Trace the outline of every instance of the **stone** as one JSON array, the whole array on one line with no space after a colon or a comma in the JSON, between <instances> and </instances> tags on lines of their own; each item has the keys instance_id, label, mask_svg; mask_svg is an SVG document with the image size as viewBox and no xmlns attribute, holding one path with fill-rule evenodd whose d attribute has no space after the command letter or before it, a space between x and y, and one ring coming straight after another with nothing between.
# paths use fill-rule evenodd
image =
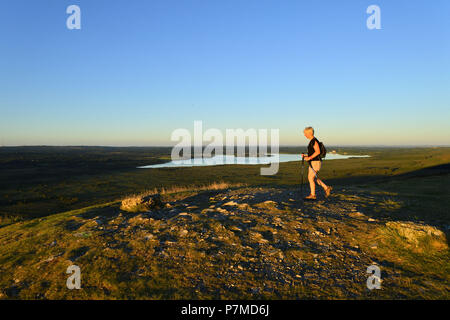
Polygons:
<instances>
[{"instance_id":1,"label":"stone","mask_svg":"<svg viewBox=\"0 0 450 320\"><path fill-rule=\"evenodd\" d=\"M222 205L225 206L236 206L239 204L233 201L230 201Z\"/></svg>"},{"instance_id":2,"label":"stone","mask_svg":"<svg viewBox=\"0 0 450 320\"><path fill-rule=\"evenodd\" d=\"M124 211L131 212L145 212L149 211L153 209L158 209L162 207L162 203L161 198L159 194L153 194L155 195L141 196L136 196L127 198L122 201L120 209Z\"/></svg>"},{"instance_id":3,"label":"stone","mask_svg":"<svg viewBox=\"0 0 450 320\"><path fill-rule=\"evenodd\" d=\"M411 222L387 222L386 225L388 228L396 230L400 236L404 237L408 242L413 243L417 245L422 238L429 236L446 242L446 237L444 233L436 228L431 226L425 225L416 224Z\"/></svg>"},{"instance_id":4,"label":"stone","mask_svg":"<svg viewBox=\"0 0 450 320\"><path fill-rule=\"evenodd\" d=\"M188 230L181 230L179 234L180 237L186 237L184 236L188 235Z\"/></svg>"}]
</instances>

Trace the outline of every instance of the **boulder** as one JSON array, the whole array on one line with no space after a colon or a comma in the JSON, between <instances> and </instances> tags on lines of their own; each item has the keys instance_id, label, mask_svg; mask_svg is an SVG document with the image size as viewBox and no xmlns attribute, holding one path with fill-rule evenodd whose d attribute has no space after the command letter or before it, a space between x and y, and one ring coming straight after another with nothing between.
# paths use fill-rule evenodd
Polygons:
<instances>
[{"instance_id":1,"label":"boulder","mask_svg":"<svg viewBox=\"0 0 450 320\"><path fill-rule=\"evenodd\" d=\"M421 240L427 237L429 237L445 242L446 238L445 234L441 231L434 227L427 225L423 225L417 224L410 222L387 222L386 225L388 228L396 230L400 236L404 237L409 242L418 245Z\"/></svg>"},{"instance_id":2,"label":"boulder","mask_svg":"<svg viewBox=\"0 0 450 320\"><path fill-rule=\"evenodd\" d=\"M137 212L147 212L152 210L161 208L163 204L162 203L161 198L159 194L153 194L155 195L141 196L136 196L127 198L122 201L120 209L124 211L136 213Z\"/></svg>"}]
</instances>

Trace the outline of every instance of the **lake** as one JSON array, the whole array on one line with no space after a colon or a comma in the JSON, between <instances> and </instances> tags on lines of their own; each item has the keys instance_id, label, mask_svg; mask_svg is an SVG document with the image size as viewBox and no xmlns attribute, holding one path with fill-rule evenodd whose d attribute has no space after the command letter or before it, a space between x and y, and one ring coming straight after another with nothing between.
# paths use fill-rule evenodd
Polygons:
<instances>
[{"instance_id":1,"label":"lake","mask_svg":"<svg viewBox=\"0 0 450 320\"><path fill-rule=\"evenodd\" d=\"M215 156L210 158L198 158L183 160L170 161L165 163L137 167L143 169L154 168L177 167L209 166L216 165L230 165L234 164L247 165L259 165L279 162L279 163L283 162L300 161L301 159L300 154L276 154L272 155L257 157L239 157L232 155ZM328 154L324 160L332 160L354 158L359 158L370 157L367 155L350 155L332 154Z\"/></svg>"}]
</instances>

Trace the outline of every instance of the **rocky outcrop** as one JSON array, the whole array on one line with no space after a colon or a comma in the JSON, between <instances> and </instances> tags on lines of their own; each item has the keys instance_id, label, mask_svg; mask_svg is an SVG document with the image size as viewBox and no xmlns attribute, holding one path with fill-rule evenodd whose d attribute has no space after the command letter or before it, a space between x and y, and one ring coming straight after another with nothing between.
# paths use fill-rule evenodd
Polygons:
<instances>
[{"instance_id":1,"label":"rocky outcrop","mask_svg":"<svg viewBox=\"0 0 450 320\"><path fill-rule=\"evenodd\" d=\"M124 211L136 213L137 212L147 212L152 210L161 208L163 204L162 203L161 198L159 194L153 194L155 195L141 196L136 196L127 198L122 201L120 209Z\"/></svg>"},{"instance_id":2,"label":"rocky outcrop","mask_svg":"<svg viewBox=\"0 0 450 320\"><path fill-rule=\"evenodd\" d=\"M413 244L418 245L423 239L430 238L436 241L441 241L444 245L446 242L446 237L444 233L436 228L432 226L426 225L422 225L411 222L387 222L386 225L387 227L396 231L399 235L403 237L409 242Z\"/></svg>"}]
</instances>

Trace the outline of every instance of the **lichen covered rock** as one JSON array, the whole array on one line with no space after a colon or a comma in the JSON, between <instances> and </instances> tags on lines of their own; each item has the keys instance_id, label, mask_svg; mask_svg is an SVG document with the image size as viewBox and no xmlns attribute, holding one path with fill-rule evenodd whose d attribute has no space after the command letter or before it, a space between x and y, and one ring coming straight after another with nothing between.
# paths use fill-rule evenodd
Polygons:
<instances>
[{"instance_id":1,"label":"lichen covered rock","mask_svg":"<svg viewBox=\"0 0 450 320\"><path fill-rule=\"evenodd\" d=\"M446 237L444 233L440 230L432 226L426 225L417 224L412 222L387 222L386 225L389 228L394 230L401 236L405 238L409 242L418 245L422 241L428 239L441 242L444 244L446 243Z\"/></svg>"},{"instance_id":2,"label":"lichen covered rock","mask_svg":"<svg viewBox=\"0 0 450 320\"><path fill-rule=\"evenodd\" d=\"M161 198L159 194L153 194L155 195L141 196L136 196L127 198L122 201L120 209L124 211L136 213L137 212L147 212L152 210L161 208L163 204L162 203Z\"/></svg>"}]
</instances>

